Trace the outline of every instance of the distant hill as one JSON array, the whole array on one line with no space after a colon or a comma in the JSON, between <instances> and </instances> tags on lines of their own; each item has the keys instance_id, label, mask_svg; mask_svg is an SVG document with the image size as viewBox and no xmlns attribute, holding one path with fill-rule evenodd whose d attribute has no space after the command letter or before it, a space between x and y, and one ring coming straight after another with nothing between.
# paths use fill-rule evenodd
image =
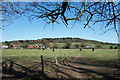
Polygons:
<instances>
[{"instance_id":1,"label":"distant hill","mask_svg":"<svg viewBox=\"0 0 120 80\"><path fill-rule=\"evenodd\" d=\"M107 43L106 41L106 43L98 41L93 40L89 40L80 38L75 38L68 37L64 38L45 38L34 40L22 40L10 41L6 41L2 43L4 44L8 42L14 44L21 44L25 43L30 44L38 44L43 43L41 42L45 40L51 43L64 43L68 41L72 42L73 43L90 43L97 44L97 43L109 45L118 45L115 43Z\"/></svg>"},{"instance_id":2,"label":"distant hill","mask_svg":"<svg viewBox=\"0 0 120 80\"><path fill-rule=\"evenodd\" d=\"M65 48L63 49L68 48L68 46L69 44L69 48L73 49L76 48L84 47L85 49L85 47L90 48L95 47L96 48L111 49L115 49L117 47L118 49L118 44L114 43L106 43L98 41L93 40L89 40L80 38L75 38L67 37L65 38L45 38L34 40L21 40L11 41L7 41L3 42L3 45L7 45L11 48L13 48L13 46L21 46L22 47L34 45L34 46L38 46L42 45L40 46L45 45L47 47L54 48L52 47L57 48Z\"/></svg>"}]
</instances>

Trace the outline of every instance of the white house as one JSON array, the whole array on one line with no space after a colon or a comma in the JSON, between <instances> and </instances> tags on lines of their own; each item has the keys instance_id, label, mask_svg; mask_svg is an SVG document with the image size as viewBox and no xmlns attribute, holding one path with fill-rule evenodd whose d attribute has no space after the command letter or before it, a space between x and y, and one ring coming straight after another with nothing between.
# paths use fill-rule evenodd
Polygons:
<instances>
[{"instance_id":1,"label":"white house","mask_svg":"<svg viewBox=\"0 0 120 80\"><path fill-rule=\"evenodd\" d=\"M40 48L45 48L45 46L43 45L41 45Z\"/></svg>"},{"instance_id":2,"label":"white house","mask_svg":"<svg viewBox=\"0 0 120 80\"><path fill-rule=\"evenodd\" d=\"M94 46L87 46L89 45L85 46L85 48L89 49L90 48L94 48Z\"/></svg>"},{"instance_id":3,"label":"white house","mask_svg":"<svg viewBox=\"0 0 120 80\"><path fill-rule=\"evenodd\" d=\"M0 45L0 49L7 49L9 47L6 45Z\"/></svg>"}]
</instances>

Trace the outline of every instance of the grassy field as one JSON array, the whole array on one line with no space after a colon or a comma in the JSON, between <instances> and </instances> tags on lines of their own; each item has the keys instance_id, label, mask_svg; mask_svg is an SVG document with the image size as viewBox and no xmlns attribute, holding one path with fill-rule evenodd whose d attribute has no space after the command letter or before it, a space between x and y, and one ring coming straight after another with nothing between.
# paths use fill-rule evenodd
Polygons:
<instances>
[{"instance_id":1,"label":"grassy field","mask_svg":"<svg viewBox=\"0 0 120 80\"><path fill-rule=\"evenodd\" d=\"M109 80L105 78L107 77L110 77L111 79L111 75L113 75L112 78L114 78L118 72L117 68L118 50L116 49L95 49L94 53L91 49L84 49L81 51L78 49L55 49L54 53L52 50L52 49L41 50L35 49L3 49L2 52L3 72L3 80L12 80L13 76L14 78L14 80L42 80L40 79L45 80L47 78L45 77L52 78L58 78L58 75L63 77L64 79L66 75L67 76L71 79L72 78L68 75L73 76L74 80L76 78L81 78L85 77L87 79L88 74L89 72L89 76L96 78L99 76L104 78L106 79L104 80ZM40 56L43 55L44 63L44 70L45 74L41 73L42 70L41 65L41 60ZM58 63L61 65L56 66L54 56L56 54L58 59ZM83 72L80 71L84 71L84 75L85 76L81 76L81 74L83 75ZM34 74L33 72L34 70ZM43 79L44 77L45 79Z\"/></svg>"},{"instance_id":2,"label":"grassy field","mask_svg":"<svg viewBox=\"0 0 120 80\"><path fill-rule=\"evenodd\" d=\"M81 55L83 57L88 58L92 58L102 60L117 60L118 58L118 50L114 49L95 49L95 50L93 53L91 49L84 49L80 52L79 50L80 49L55 49L54 53L52 50L52 49L41 50L35 49L3 49L2 52L2 56L3 60L7 58L14 58L15 61L20 61L20 62L28 60L31 61L36 60L38 57L39 59L42 54L43 56L43 57L47 58L54 59L54 56L56 53L57 57L74 57L78 55L80 53Z\"/></svg>"},{"instance_id":3,"label":"grassy field","mask_svg":"<svg viewBox=\"0 0 120 80\"><path fill-rule=\"evenodd\" d=\"M40 57L42 54L45 60L47 58L48 59L52 59L53 61L55 53L57 56L58 57L69 57L67 56L72 57L73 57L78 55L79 51L78 49L69 49L71 50L67 49L55 49L54 53L52 50L52 49L41 50L35 49L6 49L2 50L2 57L4 62L4 58L5 59L9 58L14 60L15 61L20 62L33 61L41 58Z\"/></svg>"},{"instance_id":4,"label":"grassy field","mask_svg":"<svg viewBox=\"0 0 120 80\"><path fill-rule=\"evenodd\" d=\"M92 46L96 47L96 43L85 42L81 43L83 42L72 42L72 49L74 49L76 47L73 45L78 44L80 46L82 44L90 46ZM110 49L110 45L111 46L114 48L118 45L106 44L101 44L101 47L104 49ZM56 43L59 48L61 48L65 46L65 43ZM50 47L53 47L54 43L50 43ZM42 44L30 44L33 45L44 45Z\"/></svg>"},{"instance_id":5,"label":"grassy field","mask_svg":"<svg viewBox=\"0 0 120 80\"><path fill-rule=\"evenodd\" d=\"M110 61L114 60L118 60L118 50L114 49L95 49L94 53L91 49L84 49L86 50L82 50L80 53L82 54L80 55L86 58L91 58L101 60L110 60Z\"/></svg>"}]
</instances>

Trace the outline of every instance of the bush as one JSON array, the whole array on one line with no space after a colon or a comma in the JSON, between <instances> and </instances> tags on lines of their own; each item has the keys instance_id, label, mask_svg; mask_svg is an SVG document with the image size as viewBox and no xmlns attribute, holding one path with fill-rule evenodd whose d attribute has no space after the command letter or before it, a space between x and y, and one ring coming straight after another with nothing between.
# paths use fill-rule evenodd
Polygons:
<instances>
[{"instance_id":1,"label":"bush","mask_svg":"<svg viewBox=\"0 0 120 80\"><path fill-rule=\"evenodd\" d=\"M74 46L76 49L79 48L79 44L75 44Z\"/></svg>"},{"instance_id":2,"label":"bush","mask_svg":"<svg viewBox=\"0 0 120 80\"><path fill-rule=\"evenodd\" d=\"M113 46L110 46L110 49L113 49Z\"/></svg>"},{"instance_id":3,"label":"bush","mask_svg":"<svg viewBox=\"0 0 120 80\"><path fill-rule=\"evenodd\" d=\"M70 49L72 47L72 43L69 41L68 40L65 44L65 49Z\"/></svg>"},{"instance_id":4,"label":"bush","mask_svg":"<svg viewBox=\"0 0 120 80\"><path fill-rule=\"evenodd\" d=\"M115 45L114 49L118 49L117 45L116 47Z\"/></svg>"},{"instance_id":5,"label":"bush","mask_svg":"<svg viewBox=\"0 0 120 80\"><path fill-rule=\"evenodd\" d=\"M28 44L23 44L20 46L24 49L26 49L28 46Z\"/></svg>"},{"instance_id":6,"label":"bush","mask_svg":"<svg viewBox=\"0 0 120 80\"><path fill-rule=\"evenodd\" d=\"M48 40L43 39L41 42L44 46L49 47L50 47L50 44Z\"/></svg>"},{"instance_id":7,"label":"bush","mask_svg":"<svg viewBox=\"0 0 120 80\"><path fill-rule=\"evenodd\" d=\"M85 46L85 44L81 44L81 48L84 48Z\"/></svg>"},{"instance_id":8,"label":"bush","mask_svg":"<svg viewBox=\"0 0 120 80\"><path fill-rule=\"evenodd\" d=\"M59 45L55 43L53 44L53 48L57 48L55 49L59 48Z\"/></svg>"},{"instance_id":9,"label":"bush","mask_svg":"<svg viewBox=\"0 0 120 80\"><path fill-rule=\"evenodd\" d=\"M7 43L8 48L13 48L12 44L11 43Z\"/></svg>"},{"instance_id":10,"label":"bush","mask_svg":"<svg viewBox=\"0 0 120 80\"><path fill-rule=\"evenodd\" d=\"M96 49L101 48L102 48L102 44L101 43L97 43L99 44L96 44Z\"/></svg>"}]
</instances>

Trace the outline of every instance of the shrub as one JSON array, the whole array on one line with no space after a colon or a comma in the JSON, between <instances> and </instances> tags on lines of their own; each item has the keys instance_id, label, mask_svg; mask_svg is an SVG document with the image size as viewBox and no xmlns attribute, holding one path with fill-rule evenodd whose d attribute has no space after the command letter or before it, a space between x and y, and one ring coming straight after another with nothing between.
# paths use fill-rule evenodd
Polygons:
<instances>
[{"instance_id":1,"label":"shrub","mask_svg":"<svg viewBox=\"0 0 120 80\"><path fill-rule=\"evenodd\" d=\"M9 43L5 44L9 47L7 48L13 48L13 47L11 43Z\"/></svg>"},{"instance_id":2,"label":"shrub","mask_svg":"<svg viewBox=\"0 0 120 80\"><path fill-rule=\"evenodd\" d=\"M113 46L110 46L110 49L113 49Z\"/></svg>"},{"instance_id":3,"label":"shrub","mask_svg":"<svg viewBox=\"0 0 120 80\"><path fill-rule=\"evenodd\" d=\"M55 43L53 44L53 48L59 48L59 45Z\"/></svg>"},{"instance_id":4,"label":"shrub","mask_svg":"<svg viewBox=\"0 0 120 80\"><path fill-rule=\"evenodd\" d=\"M114 49L118 49L117 45L116 47L115 45Z\"/></svg>"},{"instance_id":5,"label":"shrub","mask_svg":"<svg viewBox=\"0 0 120 80\"><path fill-rule=\"evenodd\" d=\"M99 48L102 48L102 44L101 43L97 43L96 46L97 50Z\"/></svg>"},{"instance_id":6,"label":"shrub","mask_svg":"<svg viewBox=\"0 0 120 80\"><path fill-rule=\"evenodd\" d=\"M25 49L28 47L28 44L22 44L21 47Z\"/></svg>"},{"instance_id":7,"label":"shrub","mask_svg":"<svg viewBox=\"0 0 120 80\"><path fill-rule=\"evenodd\" d=\"M75 44L74 46L76 49L79 48L79 44Z\"/></svg>"},{"instance_id":8,"label":"shrub","mask_svg":"<svg viewBox=\"0 0 120 80\"><path fill-rule=\"evenodd\" d=\"M43 39L41 42L44 46L49 47L50 47L50 44L48 40Z\"/></svg>"},{"instance_id":9,"label":"shrub","mask_svg":"<svg viewBox=\"0 0 120 80\"><path fill-rule=\"evenodd\" d=\"M72 47L72 43L69 41L68 40L65 44L65 48L68 49L70 49Z\"/></svg>"},{"instance_id":10,"label":"shrub","mask_svg":"<svg viewBox=\"0 0 120 80\"><path fill-rule=\"evenodd\" d=\"M81 44L81 48L84 48L85 46L85 44Z\"/></svg>"}]
</instances>

